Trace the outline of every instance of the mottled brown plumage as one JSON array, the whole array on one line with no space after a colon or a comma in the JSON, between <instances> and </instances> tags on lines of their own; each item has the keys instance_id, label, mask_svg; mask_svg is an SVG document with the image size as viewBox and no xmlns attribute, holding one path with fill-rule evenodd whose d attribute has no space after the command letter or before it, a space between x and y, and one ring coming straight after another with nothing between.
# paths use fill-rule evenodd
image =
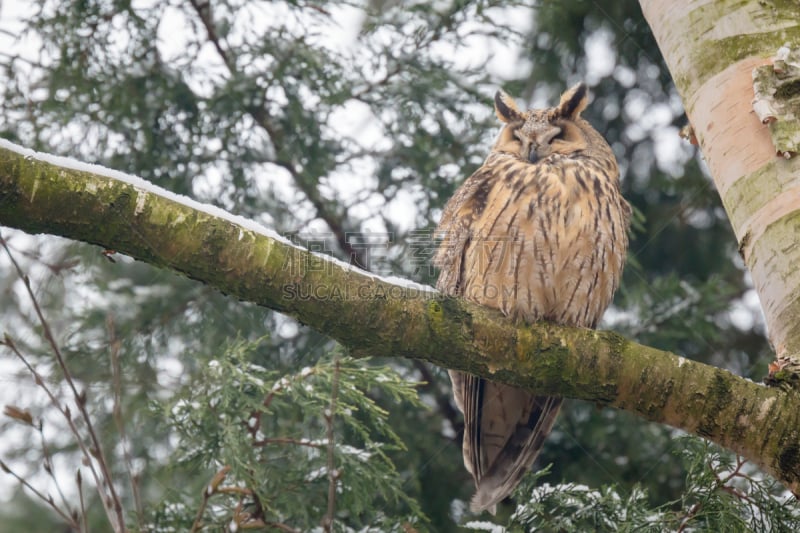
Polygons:
<instances>
[{"instance_id":1,"label":"mottled brown plumage","mask_svg":"<svg viewBox=\"0 0 800 533\"><path fill-rule=\"evenodd\" d=\"M619 192L619 172L613 152L600 134L579 116L587 102L587 87L580 83L564 93L557 108L521 112L509 96L499 91L494 99L497 116L505 125L484 164L458 190L445 207L437 232L445 237L435 260L441 271L437 286L442 292L502 310L505 315L530 323L543 319L571 326L595 327L617 289L628 245L627 231L631 209ZM455 400L465 417L463 455L466 468L473 475L477 490L472 502L473 510L491 510L514 489L537 456L555 420L562 398L535 396L525 391L451 370Z\"/></svg>"}]
</instances>

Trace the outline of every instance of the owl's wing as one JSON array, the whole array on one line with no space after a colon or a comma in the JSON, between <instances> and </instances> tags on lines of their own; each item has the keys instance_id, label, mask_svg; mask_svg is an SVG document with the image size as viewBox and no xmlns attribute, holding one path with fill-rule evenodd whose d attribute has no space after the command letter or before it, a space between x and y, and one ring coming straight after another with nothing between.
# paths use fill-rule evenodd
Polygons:
<instances>
[{"instance_id":1,"label":"owl's wing","mask_svg":"<svg viewBox=\"0 0 800 533\"><path fill-rule=\"evenodd\" d=\"M469 417L474 426L469 444L464 440L464 456L466 460L468 448L471 457L478 460L479 474L476 478L477 490L471 501L471 510L476 511L489 510L493 515L497 504L510 494L533 464L554 424L562 402L562 397L536 396L518 388L470 376L476 383L471 387L479 390L478 414Z\"/></svg>"},{"instance_id":2,"label":"owl's wing","mask_svg":"<svg viewBox=\"0 0 800 533\"><path fill-rule=\"evenodd\" d=\"M470 504L474 511L488 510L494 514L496 504L509 495L533 463L551 430L562 402L562 398L533 395L515 387L493 382L463 372L449 371L457 404L464 414L465 423L463 445L463 457L466 468L473 475L477 490Z\"/></svg>"},{"instance_id":3,"label":"owl's wing","mask_svg":"<svg viewBox=\"0 0 800 533\"><path fill-rule=\"evenodd\" d=\"M482 166L466 180L445 206L439 225L435 231L436 237L442 239L433 262L440 269L440 274L435 287L442 292L451 296L460 295L463 289L462 283L464 274L463 259L470 242L473 221L483 210L494 175L488 168Z\"/></svg>"},{"instance_id":4,"label":"owl's wing","mask_svg":"<svg viewBox=\"0 0 800 533\"><path fill-rule=\"evenodd\" d=\"M562 402L561 398L536 396L515 387L493 382L463 372L449 371L456 403L464 415L463 459L467 470L472 473L477 489L471 503L473 511L488 510L493 513L498 502L507 497L533 463L553 425ZM505 218L513 216L515 210L486 205L495 173L489 169L479 169L462 187L445 208L438 230L444 233L444 242L437 255L436 261L441 270L437 288L449 295L463 295L465 286L471 281L464 276L476 275L487 265L505 265L509 252L501 246L480 248L488 254L482 257L487 261L476 269L476 249L470 250L471 238L481 239L479 228L487 217L501 226L512 226ZM484 210L494 210L484 217ZM482 297L474 300L483 304ZM525 267L533 268L532 262Z\"/></svg>"}]
</instances>

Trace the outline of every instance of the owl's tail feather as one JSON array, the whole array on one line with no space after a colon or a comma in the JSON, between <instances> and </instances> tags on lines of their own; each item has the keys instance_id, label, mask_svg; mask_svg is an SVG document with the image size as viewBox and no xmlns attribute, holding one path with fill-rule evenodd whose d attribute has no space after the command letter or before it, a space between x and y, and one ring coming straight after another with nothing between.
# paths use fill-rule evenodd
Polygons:
<instances>
[{"instance_id":1,"label":"owl's tail feather","mask_svg":"<svg viewBox=\"0 0 800 533\"><path fill-rule=\"evenodd\" d=\"M536 403L526 424L520 424L499 454L488 471L483 474L477 484L477 491L471 500L470 507L473 512L489 511L493 516L496 512L496 505L513 491L539 454L545 440L551 431L563 400L559 397L536 396L532 398Z\"/></svg>"}]
</instances>

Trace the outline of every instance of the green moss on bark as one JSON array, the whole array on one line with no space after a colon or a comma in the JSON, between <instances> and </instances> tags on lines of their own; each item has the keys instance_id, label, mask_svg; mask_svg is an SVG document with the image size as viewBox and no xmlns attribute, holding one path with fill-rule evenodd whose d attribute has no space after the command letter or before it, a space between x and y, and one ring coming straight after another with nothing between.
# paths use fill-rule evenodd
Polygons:
<instances>
[{"instance_id":1,"label":"green moss on bark","mask_svg":"<svg viewBox=\"0 0 800 533\"><path fill-rule=\"evenodd\" d=\"M575 397L634 411L647 419L692 431L698 428L711 439L742 454L780 476L787 486L800 485L799 397L749 382L726 372L628 341L614 334L541 323L528 326L517 325L495 312L455 298L439 297L424 300L411 291L310 255L306 252L150 193L143 203L136 190L126 184L98 176L67 171L45 163L25 161L19 155L0 148L0 223L33 232L41 231L98 244L207 282L224 292L288 314L345 344L359 354L411 357L527 388L537 393ZM301 294L301 288L335 287L341 295L323 299Z\"/></svg>"},{"instance_id":2,"label":"green moss on bark","mask_svg":"<svg viewBox=\"0 0 800 533\"><path fill-rule=\"evenodd\" d=\"M671 71L674 81L684 95L691 95L710 78L737 62L749 57L770 57L786 42L800 42L800 27L797 16L797 5L786 1L771 2L769 6L764 3L743 2L736 0L723 0L701 4L687 13L684 19L676 24L681 27L692 28L692 32L683 32L686 39L696 38L690 45L680 44L688 51L686 59L680 63L683 68L676 68L677 64L671 64Z\"/></svg>"}]
</instances>

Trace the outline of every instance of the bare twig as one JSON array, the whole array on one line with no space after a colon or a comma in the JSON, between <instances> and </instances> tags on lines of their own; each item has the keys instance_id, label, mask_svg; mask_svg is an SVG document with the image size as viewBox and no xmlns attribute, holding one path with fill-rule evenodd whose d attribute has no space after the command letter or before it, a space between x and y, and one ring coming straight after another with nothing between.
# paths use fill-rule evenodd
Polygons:
<instances>
[{"instance_id":1,"label":"bare twig","mask_svg":"<svg viewBox=\"0 0 800 533\"><path fill-rule=\"evenodd\" d=\"M38 433L42 450L43 459L42 464L43 468L53 482L61 500L62 505L72 514L70 506L64 494L58 479L54 476L53 462L53 458L43 432L43 423L40 418L36 424L30 411L13 405L4 405L3 414L33 429ZM0 341L0 345L8 346L13 352L16 347L12 347L11 341L7 338Z\"/></svg>"},{"instance_id":2,"label":"bare twig","mask_svg":"<svg viewBox=\"0 0 800 533\"><path fill-rule=\"evenodd\" d=\"M144 512L139 488L138 475L134 473L130 444L127 434L122 409L122 386L121 367L119 357L121 342L116 336L113 317L109 314L107 318L107 328L109 336L109 346L113 386L113 416L119 435L123 451L125 463L134 500L138 525L140 530L145 530L143 522Z\"/></svg>"},{"instance_id":3,"label":"bare twig","mask_svg":"<svg viewBox=\"0 0 800 533\"><path fill-rule=\"evenodd\" d=\"M106 498L102 493L100 477L92 460L92 455L81 437L73 418L69 407L63 406L53 392L47 385L44 379L25 357L18 349L10 337L6 333L3 342L26 367L33 376L35 382L46 394L52 404L66 420L72 434L76 437L76 441L83 455L87 465L94 479L98 492L100 492L102 502L110 522L114 525L113 516L107 506ZM52 505L52 498L48 496L45 500Z\"/></svg>"},{"instance_id":4,"label":"bare twig","mask_svg":"<svg viewBox=\"0 0 800 533\"><path fill-rule=\"evenodd\" d=\"M47 444L43 430L43 423L40 419L38 426L35 426L39 434L44 462L44 469L52 480L65 508L71 511L70 506L64 494L60 484L55 476L53 466L53 457Z\"/></svg>"},{"instance_id":5,"label":"bare twig","mask_svg":"<svg viewBox=\"0 0 800 533\"><path fill-rule=\"evenodd\" d=\"M42 449L42 467L52 481L61 501L64 511L59 513L61 516L68 515L77 523L77 518L65 496L58 479L54 476L53 459L46 441L43 430L43 423L41 419L35 424L33 418L29 411L12 405L6 405L3 411L5 415L26 425L31 427L38 433ZM45 502L48 506L56 508L56 505L51 496L43 497L36 489L24 482L23 485L31 490L34 494ZM0 344L6 346L19 357L21 357L16 347L11 339L6 335ZM19 477L12 473L8 467L3 466L3 470L13 475L19 479ZM78 488L80 492L80 479L78 479ZM83 515L84 523L87 518Z\"/></svg>"},{"instance_id":6,"label":"bare twig","mask_svg":"<svg viewBox=\"0 0 800 533\"><path fill-rule=\"evenodd\" d=\"M190 3L200 19L207 33L209 40L215 48L230 72L233 72L235 66L231 63L231 59L223 46L214 26L210 0L190 0Z\"/></svg>"},{"instance_id":7,"label":"bare twig","mask_svg":"<svg viewBox=\"0 0 800 533\"><path fill-rule=\"evenodd\" d=\"M68 259L64 259L57 263L51 263L44 260L41 255L32 252L28 250L17 248L10 243L10 239L6 239L6 245L16 253L28 258L43 266L52 272L55 276L60 276L62 272L72 269L81 263L77 258Z\"/></svg>"},{"instance_id":8,"label":"bare twig","mask_svg":"<svg viewBox=\"0 0 800 533\"><path fill-rule=\"evenodd\" d=\"M222 484L232 467L226 465L217 472L203 490L203 498L192 527L189 533L196 533L203 529L202 519L211 497L216 494L235 495L241 497L234 511L231 522L241 529L262 529L266 527L294 533L300 533L286 524L275 522L266 522L251 512L245 510L245 498L253 499L253 491L247 488L235 486L223 486Z\"/></svg>"},{"instance_id":9,"label":"bare twig","mask_svg":"<svg viewBox=\"0 0 800 533\"><path fill-rule=\"evenodd\" d=\"M38 372L17 349L7 334L5 338L5 342L33 375L37 384L45 391L53 405L59 410L66 420L94 477L97 489L101 494L101 502L114 531L123 533L126 529L121 501L116 492L107 462L86 406L87 400L85 391L79 392L69 370L66 365L64 357L31 287L30 280L24 273L5 242L4 238L0 234L0 242L16 271L22 280L43 330L44 337L51 348L68 386L72 393L75 404L78 409L91 442L91 447L86 446L67 406L63 406ZM94 466L95 461L101 472L99 476ZM108 489L108 495L102 494L104 485Z\"/></svg>"},{"instance_id":10,"label":"bare twig","mask_svg":"<svg viewBox=\"0 0 800 533\"><path fill-rule=\"evenodd\" d=\"M709 462L708 466L710 470L714 471L715 482L709 493L719 490L729 494L752 505L759 505L751 497L727 483L736 478L742 478L750 480L749 476L740 471L747 462L746 458L736 455L736 465L732 471L723 476L720 475L719 469ZM681 533L685 531L691 521L700 511L703 508L705 501L701 501L694 504L684 516L676 533Z\"/></svg>"},{"instance_id":11,"label":"bare twig","mask_svg":"<svg viewBox=\"0 0 800 533\"><path fill-rule=\"evenodd\" d=\"M82 484L82 477L79 468L76 472L76 485L78 489L79 496L79 500L82 518L84 527L84 531L89 532L88 521L88 514L86 510Z\"/></svg>"},{"instance_id":12,"label":"bare twig","mask_svg":"<svg viewBox=\"0 0 800 533\"><path fill-rule=\"evenodd\" d=\"M46 496L38 490L25 479L17 474L8 467L4 462L0 460L0 470L1 470L15 478L20 484L31 492L38 498L44 502L58 514L69 526L77 531L82 531L80 523L77 522L74 517L60 509L55 503L50 495Z\"/></svg>"},{"instance_id":13,"label":"bare twig","mask_svg":"<svg viewBox=\"0 0 800 533\"><path fill-rule=\"evenodd\" d=\"M336 487L339 476L339 472L335 469L335 445L334 424L336 412L340 371L340 363L338 354L334 354L334 371L332 381L332 385L330 406L325 416L327 431L328 448L327 449L327 470L329 483L328 488L328 501L327 512L321 524L326 532L332 532L335 518L335 509Z\"/></svg>"},{"instance_id":14,"label":"bare twig","mask_svg":"<svg viewBox=\"0 0 800 533\"><path fill-rule=\"evenodd\" d=\"M190 533L196 533L202 526L202 518L211 496L217 492L219 486L224 480L231 468L230 466L226 465L217 472L208 484L203 491L203 497L194 522L190 531Z\"/></svg>"}]
</instances>

